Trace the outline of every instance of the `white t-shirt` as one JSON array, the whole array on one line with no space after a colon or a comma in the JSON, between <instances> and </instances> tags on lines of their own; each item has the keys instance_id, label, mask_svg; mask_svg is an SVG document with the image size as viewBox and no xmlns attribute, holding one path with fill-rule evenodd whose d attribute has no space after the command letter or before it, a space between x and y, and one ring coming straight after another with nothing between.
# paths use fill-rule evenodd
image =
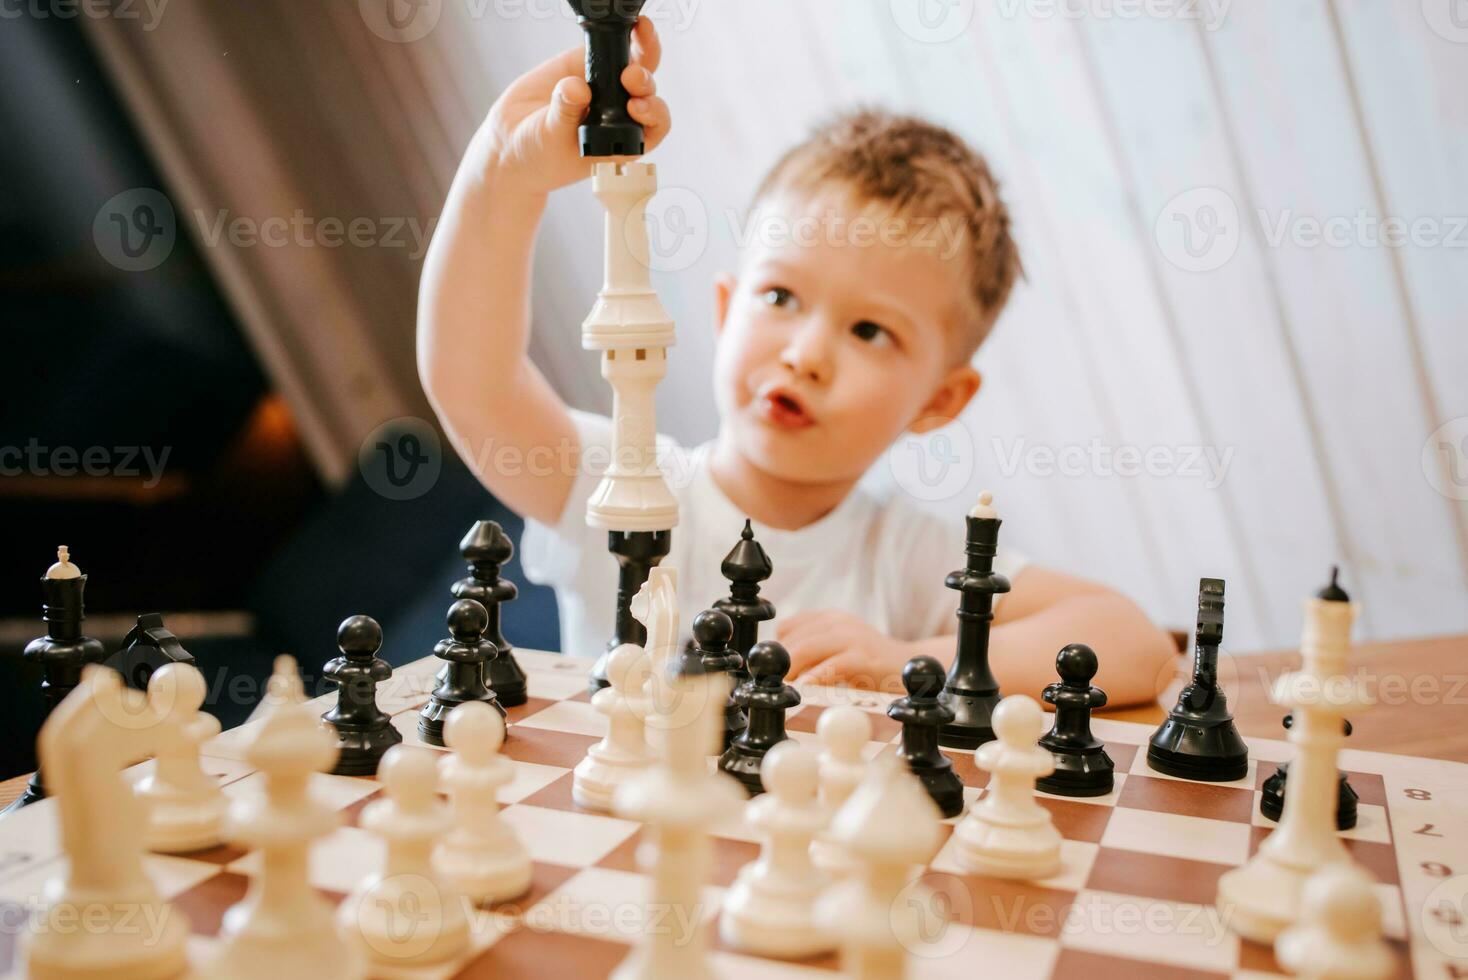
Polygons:
<instances>
[{"instance_id":1,"label":"white t-shirt","mask_svg":"<svg viewBox=\"0 0 1468 980\"><path fill-rule=\"evenodd\" d=\"M957 593L943 585L946 574L964 565L964 522L948 522L899 494L883 500L859 485L829 514L799 530L780 530L753 523L755 538L770 556L774 573L761 585L761 594L776 606L777 619L761 626L761 638L773 639L779 619L807 610L835 609L852 613L887 635L906 641L956 632ZM617 561L607 550L607 530L586 525L586 505L601 477L593 461L610 459L612 424L608 417L572 411L587 464L582 467L558 524L552 528L528 519L521 543L521 562L528 580L556 589L563 651L583 656L600 655L614 631ZM680 509L670 554L660 565L676 569L681 635L687 636L694 616L728 595L729 585L719 565L739 539L745 519L713 481L708 463L713 443L686 450L659 435L659 460ZM994 570L1013 579L1027 561L1002 541Z\"/></svg>"}]
</instances>

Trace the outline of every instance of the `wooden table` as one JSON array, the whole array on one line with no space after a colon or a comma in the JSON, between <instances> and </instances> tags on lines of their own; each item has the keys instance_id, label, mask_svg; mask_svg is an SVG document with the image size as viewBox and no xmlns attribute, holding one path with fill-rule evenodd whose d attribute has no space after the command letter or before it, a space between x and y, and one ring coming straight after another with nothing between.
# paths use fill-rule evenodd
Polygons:
<instances>
[{"instance_id":1,"label":"wooden table","mask_svg":"<svg viewBox=\"0 0 1468 980\"><path fill-rule=\"evenodd\" d=\"M1356 646L1352 661L1378 702L1353 720L1354 729L1349 748L1468 762L1468 635ZM1220 675L1240 730L1246 735L1270 738L1282 738L1281 718L1284 712L1269 699L1268 689L1276 677L1299 663L1298 650L1260 654L1225 656L1220 661ZM1176 685L1161 697L1159 705L1100 712L1101 717L1151 724L1160 722L1175 697ZM6 805L23 791L28 775L0 782L0 806ZM1190 657L1179 658L1179 684L1190 668Z\"/></svg>"}]
</instances>

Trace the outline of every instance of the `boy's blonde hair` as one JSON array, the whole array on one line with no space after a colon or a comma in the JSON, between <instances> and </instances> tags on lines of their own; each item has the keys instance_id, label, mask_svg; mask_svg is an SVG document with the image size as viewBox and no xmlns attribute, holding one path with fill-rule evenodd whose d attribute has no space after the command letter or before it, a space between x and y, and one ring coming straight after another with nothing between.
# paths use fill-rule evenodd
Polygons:
<instances>
[{"instance_id":1,"label":"boy's blonde hair","mask_svg":"<svg viewBox=\"0 0 1468 980\"><path fill-rule=\"evenodd\" d=\"M753 205L784 191L808 196L835 187L849 191L860 204L873 205L894 216L916 222L947 222L961 229L960 243L967 267L969 309L959 339L958 354L966 361L986 338L1008 300L1016 279L1024 275L1018 249L1012 235L1010 215L986 160L952 131L920 118L869 108L845 113L818 126L809 137L788 151L765 176L755 193Z\"/></svg>"}]
</instances>

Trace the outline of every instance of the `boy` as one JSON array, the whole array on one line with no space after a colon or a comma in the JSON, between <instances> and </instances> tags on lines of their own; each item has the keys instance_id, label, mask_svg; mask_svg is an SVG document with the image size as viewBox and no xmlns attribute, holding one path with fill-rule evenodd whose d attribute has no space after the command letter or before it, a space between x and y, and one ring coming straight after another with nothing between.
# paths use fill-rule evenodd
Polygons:
<instances>
[{"instance_id":1,"label":"boy","mask_svg":"<svg viewBox=\"0 0 1468 980\"><path fill-rule=\"evenodd\" d=\"M957 594L942 587L945 574L962 563L962 523L940 520L899 494L880 502L856 484L904 431L926 431L957 417L981 385L970 358L999 315L1021 267L1006 211L984 161L953 135L930 124L877 112L838 119L786 155L756 194L758 220L793 227L851 227L857 217L892 234L795 244L788 235L749 245L738 272L715 283L718 340L712 385L721 421L717 439L675 459L661 458L681 510L667 564L678 570L682 624L727 591L718 566L749 516L776 569L763 591L780 613L772 631L791 653L793 678L893 689L905 661L922 652L951 663ZM564 651L595 656L611 634L616 574L604 533L585 526L585 504L598 479L590 460L607 460L610 420L569 409L528 358L530 256L548 193L589 176L590 164L578 156L577 129L590 98L581 49L573 49L525 74L502 95L467 150L427 257L419 307L419 368L425 390L455 448L496 496L528 520L521 555L528 577L557 588ZM990 659L1003 690L1036 694L1054 679L1054 654L1067 643L1089 640L1101 655L1098 682L1118 705L1152 700L1173 654L1171 640L1129 600L1099 585L1027 563L1003 540L997 569L1011 577L1014 588L996 604ZM667 135L671 117L653 82L661 44L645 17L634 33L634 59L623 75L631 115L644 126L649 151ZM477 447L516 448L524 459L572 460L575 465L495 472Z\"/></svg>"}]
</instances>

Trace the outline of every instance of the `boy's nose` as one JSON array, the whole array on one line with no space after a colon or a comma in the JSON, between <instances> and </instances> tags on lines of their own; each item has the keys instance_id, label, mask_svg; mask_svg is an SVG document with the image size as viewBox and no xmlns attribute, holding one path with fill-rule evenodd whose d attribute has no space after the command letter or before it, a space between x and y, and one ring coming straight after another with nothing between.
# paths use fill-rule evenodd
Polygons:
<instances>
[{"instance_id":1,"label":"boy's nose","mask_svg":"<svg viewBox=\"0 0 1468 980\"><path fill-rule=\"evenodd\" d=\"M819 329L807 329L796 332L781 353L781 362L795 374L817 384L829 382L832 368L828 343Z\"/></svg>"}]
</instances>

